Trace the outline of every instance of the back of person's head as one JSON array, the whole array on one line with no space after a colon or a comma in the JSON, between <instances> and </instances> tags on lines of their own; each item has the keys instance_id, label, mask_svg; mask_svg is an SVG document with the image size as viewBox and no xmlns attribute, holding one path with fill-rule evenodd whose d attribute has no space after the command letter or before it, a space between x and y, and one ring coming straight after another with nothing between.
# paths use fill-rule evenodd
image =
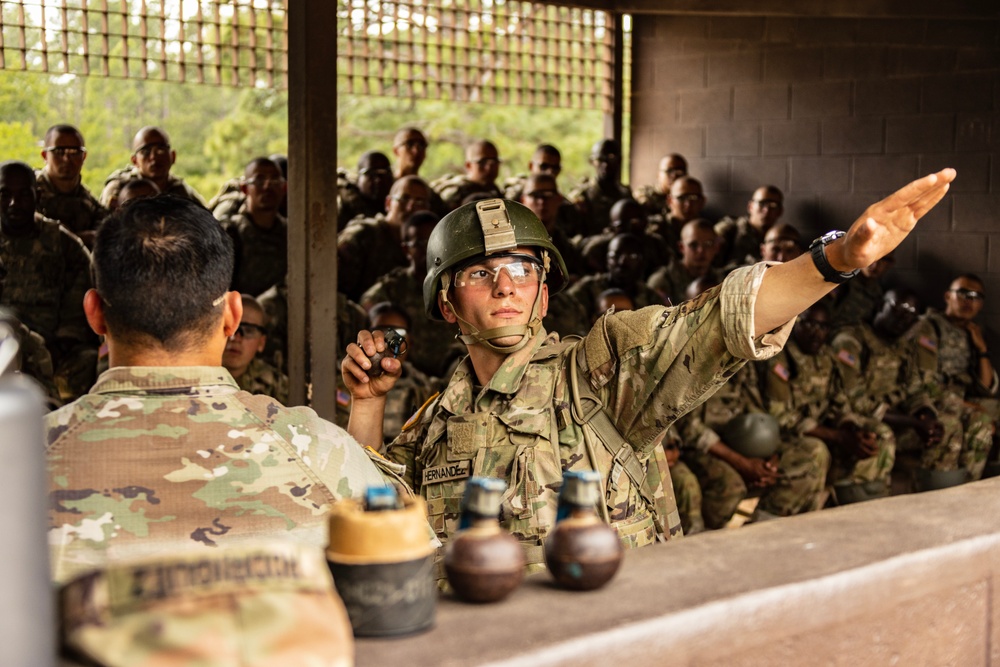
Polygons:
<instances>
[{"instance_id":1,"label":"back of person's head","mask_svg":"<svg viewBox=\"0 0 1000 667\"><path fill-rule=\"evenodd\" d=\"M169 351L187 349L207 338L222 311L222 298L228 290L234 268L234 251L230 240L208 210L190 200L169 196L135 200L121 208L102 225L97 234L93 258L95 286L102 299L104 316L109 332L125 342L157 344Z\"/></svg>"}]
</instances>

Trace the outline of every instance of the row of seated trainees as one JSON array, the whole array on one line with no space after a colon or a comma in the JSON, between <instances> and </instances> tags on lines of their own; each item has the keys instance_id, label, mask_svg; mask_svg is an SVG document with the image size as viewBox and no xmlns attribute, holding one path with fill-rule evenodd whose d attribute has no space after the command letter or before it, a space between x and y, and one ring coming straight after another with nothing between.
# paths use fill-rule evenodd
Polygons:
<instances>
[{"instance_id":1,"label":"row of seated trainees","mask_svg":"<svg viewBox=\"0 0 1000 667\"><path fill-rule=\"evenodd\" d=\"M455 533L465 478L481 474L508 481L500 522L522 542L530 568L539 569L563 471L596 468L606 479L602 512L627 546L637 547L725 525L748 493L760 497L753 518L761 520L887 495L896 452L918 451L924 477L958 471L968 480L982 476L993 439L997 381L977 318L986 286L974 275L959 276L947 287L944 312L927 310L909 293L881 288L895 248L923 215L945 195L955 172L948 169L915 182L866 210L845 236L823 236L807 249L794 226L782 221L781 190L765 185L755 191L744 215L713 223L701 217L705 196L680 155L663 158L660 182L633 195L620 181L620 156L613 140L594 145L595 178L565 196L558 190L559 151L539 146L526 176L497 187L499 154L490 141L469 146L465 174L427 183L417 174L428 145L420 131L408 127L395 137L396 171L384 154L368 152L340 184L337 346L345 351L335 426L304 407L287 407L286 164L278 157L256 159L208 205L170 172L175 158L165 131L147 126L136 135L132 168L112 174L98 204L78 180L86 146L77 129L58 125L46 134L41 171L19 162L0 163L0 257L5 277L1 301L21 341L21 370L43 383L55 410L46 419L53 577L56 585L133 559L278 539L322 548L330 503L388 483L428 499L429 528L443 544ZM734 417L750 414L772 419L746 422L776 430L774 452L755 457L740 443ZM382 359L380 377L365 373L390 334L405 341L397 358ZM607 418L584 423L573 403L591 400ZM93 224L55 216L59 208L95 211ZM858 232L867 217L883 227L884 235Z\"/></svg>"}]
</instances>

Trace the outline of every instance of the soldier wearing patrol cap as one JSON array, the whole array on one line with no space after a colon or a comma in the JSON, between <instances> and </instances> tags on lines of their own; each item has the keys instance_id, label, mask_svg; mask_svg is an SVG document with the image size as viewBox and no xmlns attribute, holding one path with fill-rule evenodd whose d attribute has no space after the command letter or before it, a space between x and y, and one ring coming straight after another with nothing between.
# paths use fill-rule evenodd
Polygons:
<instances>
[{"instance_id":1,"label":"soldier wearing patrol cap","mask_svg":"<svg viewBox=\"0 0 1000 667\"><path fill-rule=\"evenodd\" d=\"M432 527L445 541L457 531L461 496L469 475L497 476L509 481L501 511L501 524L521 541L530 564L540 564L542 544L554 525L557 493L565 470L595 469L601 472L605 496L597 509L630 547L647 544L681 531L658 435L725 382L746 360L770 357L782 347L794 317L834 287L900 243L921 216L943 197L956 172L945 170L912 183L886 199L869 207L848 233L823 236L815 252L779 266L759 264L732 272L723 284L676 308L660 307L604 315L582 340L561 341L542 327L550 293L562 288L567 270L539 220L526 207L501 199L467 204L445 217L432 232L427 251L428 273L424 283L426 313L457 325L469 352L440 395L421 408L387 450L389 458L406 466L405 477L428 502ZM380 445L385 395L401 372L398 360L383 356L381 376L369 378L370 357L387 348L381 332L361 332L341 365L354 402L348 430L364 444Z\"/></svg>"}]
</instances>

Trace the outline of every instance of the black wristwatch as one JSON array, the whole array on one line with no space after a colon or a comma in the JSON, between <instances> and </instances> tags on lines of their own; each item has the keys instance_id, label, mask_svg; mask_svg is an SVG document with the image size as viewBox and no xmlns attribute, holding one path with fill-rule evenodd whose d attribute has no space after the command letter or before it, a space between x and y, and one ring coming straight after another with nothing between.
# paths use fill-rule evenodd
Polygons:
<instances>
[{"instance_id":1,"label":"black wristwatch","mask_svg":"<svg viewBox=\"0 0 1000 667\"><path fill-rule=\"evenodd\" d=\"M830 231L816 239L809 246L810 254L817 269L821 274L826 282L837 284L845 282L858 274L859 269L844 273L836 270L830 265L826 257L825 247L835 240L845 236L845 232L841 231Z\"/></svg>"}]
</instances>

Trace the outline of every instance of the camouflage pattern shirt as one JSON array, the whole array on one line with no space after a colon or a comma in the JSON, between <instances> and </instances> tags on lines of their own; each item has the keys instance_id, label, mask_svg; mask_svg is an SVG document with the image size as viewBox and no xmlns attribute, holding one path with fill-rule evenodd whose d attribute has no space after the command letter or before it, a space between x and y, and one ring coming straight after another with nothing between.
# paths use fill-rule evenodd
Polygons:
<instances>
[{"instance_id":1,"label":"camouflage pattern shirt","mask_svg":"<svg viewBox=\"0 0 1000 667\"><path fill-rule=\"evenodd\" d=\"M471 181L465 175L457 174L452 174L436 179L430 183L431 188L438 194L445 208L449 212L459 207L465 198L473 194L483 193L492 198L504 198L504 193L495 183L483 184Z\"/></svg>"},{"instance_id":2,"label":"camouflage pattern shirt","mask_svg":"<svg viewBox=\"0 0 1000 667\"><path fill-rule=\"evenodd\" d=\"M840 376L830 349L824 346L816 355L808 355L801 350L794 340L790 340L782 352L768 360L762 369L764 398L769 411L779 424L783 437L797 437L807 434L819 426L835 422L846 407L847 402L843 390Z\"/></svg>"},{"instance_id":3,"label":"camouflage pattern shirt","mask_svg":"<svg viewBox=\"0 0 1000 667\"><path fill-rule=\"evenodd\" d=\"M255 224L251 214L245 210L221 223L233 242L235 253L235 263L232 290L253 295L259 295L285 278L287 270L288 224L283 216L277 215L271 227L266 229Z\"/></svg>"},{"instance_id":4,"label":"camouflage pattern shirt","mask_svg":"<svg viewBox=\"0 0 1000 667\"><path fill-rule=\"evenodd\" d=\"M635 194L635 198L640 205L642 205L648 216L660 216L666 218L669 214L669 208L667 204L667 195L653 186L647 185L641 187Z\"/></svg>"},{"instance_id":5,"label":"camouflage pattern shirt","mask_svg":"<svg viewBox=\"0 0 1000 667\"><path fill-rule=\"evenodd\" d=\"M385 201L377 201L370 199L363 194L354 182L344 180L340 185L338 192L338 230L343 230L354 218L371 218L380 214L385 215Z\"/></svg>"},{"instance_id":6,"label":"camouflage pattern shirt","mask_svg":"<svg viewBox=\"0 0 1000 667\"><path fill-rule=\"evenodd\" d=\"M672 304L677 304L687 299L686 293L688 286L697 278L691 276L681 262L675 259L668 264L653 272L647 281L647 285L665 298ZM716 269L709 269L707 277L721 282L721 277Z\"/></svg>"},{"instance_id":7,"label":"camouflage pattern shirt","mask_svg":"<svg viewBox=\"0 0 1000 667\"><path fill-rule=\"evenodd\" d=\"M718 266L740 266L759 261L761 257L760 247L764 239L764 234L751 225L748 216L742 216L736 219L727 217L718 222L714 227L723 244L714 262Z\"/></svg>"},{"instance_id":8,"label":"camouflage pattern shirt","mask_svg":"<svg viewBox=\"0 0 1000 667\"><path fill-rule=\"evenodd\" d=\"M207 206L217 220L224 221L241 212L247 197L242 191L242 183L240 178L227 180L220 188L219 192L209 200Z\"/></svg>"},{"instance_id":9,"label":"camouflage pattern shirt","mask_svg":"<svg viewBox=\"0 0 1000 667\"><path fill-rule=\"evenodd\" d=\"M748 363L741 368L705 402L681 418L677 427L684 449L707 454L712 446L722 441L719 433L731 418L750 412L766 412L760 391L757 367L757 363Z\"/></svg>"},{"instance_id":10,"label":"camouflage pattern shirt","mask_svg":"<svg viewBox=\"0 0 1000 667\"><path fill-rule=\"evenodd\" d=\"M406 267L410 263L402 247L398 229L395 233L382 214L371 217L352 220L338 236L338 275L343 283L337 287L355 301L360 301L362 294L380 278L396 267Z\"/></svg>"},{"instance_id":11,"label":"camouflage pattern shirt","mask_svg":"<svg viewBox=\"0 0 1000 667\"><path fill-rule=\"evenodd\" d=\"M275 399L283 405L288 403L289 383L287 376L262 359L253 358L248 366L246 371L235 379L240 389L252 394L261 394Z\"/></svg>"},{"instance_id":12,"label":"camouflage pattern shirt","mask_svg":"<svg viewBox=\"0 0 1000 667\"><path fill-rule=\"evenodd\" d=\"M920 369L934 379L929 388L932 396L939 397L948 392L963 398L988 398L997 396L1000 385L995 371L990 387L982 385L975 370L976 359L968 331L952 324L942 312L930 308L906 336L914 347Z\"/></svg>"},{"instance_id":13,"label":"camouflage pattern shirt","mask_svg":"<svg viewBox=\"0 0 1000 667\"><path fill-rule=\"evenodd\" d=\"M86 570L128 558L238 544L263 539L287 539L319 547L326 546L326 514L334 500L360 494L370 485L384 485L392 467L356 443L347 433L325 421L308 408L285 408L270 398L241 392L230 374L222 367L117 367L103 373L89 394L46 417L50 544L53 579L60 583Z\"/></svg>"},{"instance_id":14,"label":"camouflage pattern shirt","mask_svg":"<svg viewBox=\"0 0 1000 667\"><path fill-rule=\"evenodd\" d=\"M607 192L597 183L589 180L585 180L569 193L568 198L576 207L580 214L579 227L576 233L584 237L588 237L598 235L606 228L610 227L610 210L619 199L630 199L632 194L629 188L620 183L615 184L612 192Z\"/></svg>"},{"instance_id":15,"label":"camouflage pattern shirt","mask_svg":"<svg viewBox=\"0 0 1000 667\"><path fill-rule=\"evenodd\" d=\"M361 296L361 306L367 309L379 302L390 302L404 309L411 319L408 338L409 352L408 361L424 373L435 378L443 377L456 359L466 354L465 346L454 339L459 330L456 325L428 318L425 312L421 280L416 277L414 269L408 266L395 268L383 276Z\"/></svg>"},{"instance_id":16,"label":"camouflage pattern shirt","mask_svg":"<svg viewBox=\"0 0 1000 667\"><path fill-rule=\"evenodd\" d=\"M112 172L105 181L105 186L100 197L100 203L105 207L112 210L117 207L119 193L125 182L143 177L133 165ZM166 188L161 190L160 194L168 194L179 197L189 199L207 208L206 202L198 192L180 178L170 175Z\"/></svg>"},{"instance_id":17,"label":"camouflage pattern shirt","mask_svg":"<svg viewBox=\"0 0 1000 667\"><path fill-rule=\"evenodd\" d=\"M610 283L609 274L603 273L602 274L586 276L580 280L567 290L568 295L577 299L592 319L598 315L596 302L599 295L606 290L615 286ZM624 289L632 298L636 310L653 305L664 305L664 300L659 294L644 283L638 282L629 289Z\"/></svg>"},{"instance_id":18,"label":"camouflage pattern shirt","mask_svg":"<svg viewBox=\"0 0 1000 667\"><path fill-rule=\"evenodd\" d=\"M608 477L614 459L605 449L597 447L592 461L580 426L571 415L570 363L575 349L581 383L587 381L613 423L644 466L659 447L661 433L718 389L750 358L765 358L777 352L787 337L790 326L753 338L753 308L765 267L761 265L732 274L724 284L677 308L656 307L604 316L583 340L562 341L542 331L524 348L508 356L486 387L479 387L469 359L460 364L443 393L412 418L388 450L388 458L406 466L405 477L427 501L431 525L443 541L455 534L466 479L471 475L497 476L509 482L501 507L501 524L527 547L529 562L553 527L563 470L597 469ZM624 474L613 481L606 508L623 541L634 547L653 540L651 518L637 488Z\"/></svg>"},{"instance_id":19,"label":"camouflage pattern shirt","mask_svg":"<svg viewBox=\"0 0 1000 667\"><path fill-rule=\"evenodd\" d=\"M839 286L833 293L832 328L836 330L846 326L855 325L862 322L870 322L883 301L884 289L877 279L866 278L863 274L858 274L854 278Z\"/></svg>"},{"instance_id":20,"label":"camouflage pattern shirt","mask_svg":"<svg viewBox=\"0 0 1000 667\"><path fill-rule=\"evenodd\" d=\"M22 322L43 337L50 346L58 339L88 344L93 341L93 335L87 323L82 304L84 295L90 287L90 254L78 237L59 224L36 213L34 226L27 233L17 236L9 236L0 231L0 256L8 271L0 304L11 309Z\"/></svg>"},{"instance_id":21,"label":"camouflage pattern shirt","mask_svg":"<svg viewBox=\"0 0 1000 667\"><path fill-rule=\"evenodd\" d=\"M86 232L94 232L109 213L81 182L70 192L60 192L51 181L45 169L36 170L36 210L46 217L58 221L78 236Z\"/></svg>"}]
</instances>

